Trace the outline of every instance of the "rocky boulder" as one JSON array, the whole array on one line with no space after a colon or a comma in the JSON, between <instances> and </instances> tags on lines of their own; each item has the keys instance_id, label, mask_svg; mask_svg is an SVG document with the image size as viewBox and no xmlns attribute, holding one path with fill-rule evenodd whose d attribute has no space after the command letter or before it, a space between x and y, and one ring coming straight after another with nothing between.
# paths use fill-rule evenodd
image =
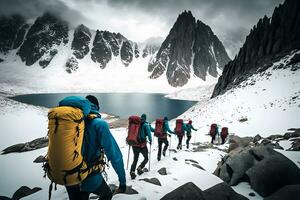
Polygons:
<instances>
[{"instance_id":1,"label":"rocky boulder","mask_svg":"<svg viewBox=\"0 0 300 200\"><path fill-rule=\"evenodd\" d=\"M20 187L13 195L12 198L7 197L3 196L0 196L0 200L18 200L24 197L28 196L41 190L43 189L39 187L33 187L35 188L31 189L30 188L26 186L24 186Z\"/></svg>"},{"instance_id":2,"label":"rocky boulder","mask_svg":"<svg viewBox=\"0 0 300 200\"><path fill-rule=\"evenodd\" d=\"M16 152L24 152L38 149L49 146L48 145L48 139L47 137L43 137L34 140L30 142L22 143L10 146L11 147L8 147L2 151L2 154L6 154Z\"/></svg>"},{"instance_id":3,"label":"rocky boulder","mask_svg":"<svg viewBox=\"0 0 300 200\"><path fill-rule=\"evenodd\" d=\"M72 56L72 57L67 60L65 67L67 72L70 73L77 71L78 67L79 68L77 59L76 58Z\"/></svg>"},{"instance_id":4,"label":"rocky boulder","mask_svg":"<svg viewBox=\"0 0 300 200\"><path fill-rule=\"evenodd\" d=\"M187 183L179 187L162 197L161 200L189 200L194 199L201 200L205 200L205 199L202 192L194 183L190 182Z\"/></svg>"},{"instance_id":5,"label":"rocky boulder","mask_svg":"<svg viewBox=\"0 0 300 200\"><path fill-rule=\"evenodd\" d=\"M227 184L223 182L224 183L220 183L208 189L203 191L204 199L207 200L243 200L247 200L247 198L237 193Z\"/></svg>"},{"instance_id":6,"label":"rocky boulder","mask_svg":"<svg viewBox=\"0 0 300 200\"><path fill-rule=\"evenodd\" d=\"M254 166L247 170L246 174L249 179L251 187L259 194L264 197L268 196L283 187L287 185L300 184L300 169L290 160L281 154L277 152L270 148L261 147L255 148L250 150L250 154L258 161Z\"/></svg>"},{"instance_id":7,"label":"rocky boulder","mask_svg":"<svg viewBox=\"0 0 300 200\"><path fill-rule=\"evenodd\" d=\"M300 185L288 185L284 187L277 191L271 195L263 199L266 200L298 200L300 196Z\"/></svg>"}]
</instances>

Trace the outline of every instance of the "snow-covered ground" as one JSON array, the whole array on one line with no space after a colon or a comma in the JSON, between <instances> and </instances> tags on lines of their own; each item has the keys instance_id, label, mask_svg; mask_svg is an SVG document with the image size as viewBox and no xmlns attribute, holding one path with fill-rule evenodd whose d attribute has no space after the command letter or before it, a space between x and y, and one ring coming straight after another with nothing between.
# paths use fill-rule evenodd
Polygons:
<instances>
[{"instance_id":1,"label":"snow-covered ground","mask_svg":"<svg viewBox=\"0 0 300 200\"><path fill-rule=\"evenodd\" d=\"M115 66L110 66L106 72L97 70L90 66L68 76L75 77L84 74L88 71L95 74L95 80L87 82L82 79L75 83L61 71L59 67L46 68L42 73L35 65L24 69L20 66L12 65L3 63L0 67L1 76L0 91L0 117L1 135L0 150L10 145L21 142L26 142L45 135L47 131L47 109L20 103L5 98L15 93L42 92L90 91L105 92L110 91L151 92L176 91L167 97L174 98L199 100L198 103L180 116L184 119L192 119L194 127L199 129L193 135L191 142L209 142L210 137L206 135L212 122L229 127L229 133L241 136L254 136L258 134L265 136L273 134L282 134L289 128L299 128L300 122L300 71L292 71L288 69L270 69L263 73L254 76L243 83L241 87L227 92L223 95L213 99L209 99L213 88L212 83L208 84L199 83L200 87L193 89L190 85L186 86L187 90L169 89L167 85L160 86L159 81L155 83L150 80L144 80L137 75L131 78L121 77L123 71ZM182 151L168 155L159 162L156 160L157 146L157 141L155 141L151 152L151 171L143 174L135 180L130 180L127 169L127 184L139 191L138 195L126 196L122 194L115 195L113 199L158 199L175 188L187 182L191 181L204 190L222 181L211 173L216 169L217 163L225 153L216 149L211 149L201 152L195 152L185 151L185 145ZM31 187L41 187L42 190L24 199L45 199L48 194L49 180L43 178L43 172L40 164L33 163L34 159L40 155L45 155L47 148L24 153L16 153L5 155L0 155L0 195L11 196L20 186L25 185ZM126 167L128 148L125 142L126 132L125 127L111 130L119 145L123 154ZM241 183L233 189L251 199L263 199L258 195L250 198L248 194L253 191L247 183ZM296 163L300 168L300 159L299 152L279 151ZM65 199L67 195L63 187L58 187L58 191L53 192L53 199ZM158 186L138 180L140 178L152 178L157 177L163 186ZM111 167L107 170L109 177L108 183L118 184L116 175ZM201 170L185 162L185 158L197 161L206 171ZM163 176L159 175L157 170L165 166L169 175ZM47 70L50 74L51 69L56 75L53 80L45 79ZM106 82L112 78L118 79L121 83L100 82L106 78ZM171 142L171 148L175 147L177 140L173 135ZM289 141L279 143L286 149L290 147ZM291 57L287 57L274 65L274 67L281 63L286 63ZM119 75L111 75L111 70L121 71ZM170 123L174 129L174 118ZM218 147L227 148L226 144ZM175 156L179 161L172 160ZM130 72L130 66L125 72ZM131 156L130 165L132 161L132 151ZM11 71L17 72L22 71L16 74ZM140 67L137 62L136 67ZM142 81L139 86L138 81Z\"/></svg>"}]
</instances>

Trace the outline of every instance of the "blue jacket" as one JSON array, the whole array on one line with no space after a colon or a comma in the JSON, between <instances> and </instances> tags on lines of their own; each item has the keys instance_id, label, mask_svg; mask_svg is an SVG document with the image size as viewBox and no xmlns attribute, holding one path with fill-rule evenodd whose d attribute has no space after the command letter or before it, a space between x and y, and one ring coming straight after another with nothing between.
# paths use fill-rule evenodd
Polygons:
<instances>
[{"instance_id":1,"label":"blue jacket","mask_svg":"<svg viewBox=\"0 0 300 200\"><path fill-rule=\"evenodd\" d=\"M197 131L197 129L196 129L192 126L193 125L188 123L186 124L185 124L187 135L191 135L191 132L192 130Z\"/></svg>"},{"instance_id":2,"label":"blue jacket","mask_svg":"<svg viewBox=\"0 0 300 200\"><path fill-rule=\"evenodd\" d=\"M140 137L141 141L146 141L146 137L148 137L150 143L151 142L152 144L152 139L151 132L154 132L155 131L148 122L147 122L143 123L143 124L141 128Z\"/></svg>"},{"instance_id":3,"label":"blue jacket","mask_svg":"<svg viewBox=\"0 0 300 200\"><path fill-rule=\"evenodd\" d=\"M170 130L168 120L164 120L163 124L164 122L163 126L163 130L166 134L168 132L174 134L176 133Z\"/></svg>"},{"instance_id":4,"label":"blue jacket","mask_svg":"<svg viewBox=\"0 0 300 200\"><path fill-rule=\"evenodd\" d=\"M101 119L97 106L91 103L87 100L85 99L88 103L90 103L91 109L90 113L98 115L98 118L91 120L86 120L85 129L88 133L85 135L82 149L82 153L86 162L93 162L98 159L100 155L101 146L104 150L105 154L107 158L111 163L114 169L117 174L119 179L120 185L126 185L126 179L122 154L116 142L109 129L109 125L105 121ZM101 173L96 173L88 176L81 184L81 190L88 192L92 192L96 190L102 183L103 179ZM80 103L82 101L82 97L77 97Z\"/></svg>"}]
</instances>

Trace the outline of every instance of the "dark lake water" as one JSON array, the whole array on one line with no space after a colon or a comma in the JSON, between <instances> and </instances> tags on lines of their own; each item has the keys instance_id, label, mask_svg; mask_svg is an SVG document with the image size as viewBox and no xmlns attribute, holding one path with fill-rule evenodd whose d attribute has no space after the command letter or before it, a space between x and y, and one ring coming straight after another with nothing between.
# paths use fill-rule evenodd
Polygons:
<instances>
[{"instance_id":1,"label":"dark lake water","mask_svg":"<svg viewBox=\"0 0 300 200\"><path fill-rule=\"evenodd\" d=\"M147 121L151 122L158 118L166 116L170 119L175 118L184 112L196 103L195 101L176 100L165 98L163 94L154 94L132 93L93 93L92 95L96 96L100 103L100 111L113 114L125 119L126 118L131 115L140 115L143 113L147 114ZM53 93L49 94L34 94L20 95L11 98L17 101L33 105L42 106L50 108L58 105L58 102L64 98L71 95L76 95L84 97L89 94L78 93L74 94L68 93Z\"/></svg>"}]
</instances>

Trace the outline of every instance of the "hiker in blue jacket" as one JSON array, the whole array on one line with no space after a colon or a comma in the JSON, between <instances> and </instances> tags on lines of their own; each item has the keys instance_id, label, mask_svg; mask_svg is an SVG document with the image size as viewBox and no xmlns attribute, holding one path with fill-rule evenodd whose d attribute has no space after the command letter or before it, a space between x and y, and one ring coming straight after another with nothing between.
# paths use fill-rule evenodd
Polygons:
<instances>
[{"instance_id":1,"label":"hiker in blue jacket","mask_svg":"<svg viewBox=\"0 0 300 200\"><path fill-rule=\"evenodd\" d=\"M136 177L135 171L138 160L139 155L140 153L143 155L144 159L137 169L137 172L140 176L143 172L143 169L147 163L149 158L148 157L147 139L147 137L151 146L152 142L152 139L151 132L154 132L154 130L151 126L146 120L146 114L142 114L141 116L141 120L140 137L140 141L138 144L134 145L132 145L133 152L134 154L134 158L130 171L130 175L132 179L135 179Z\"/></svg>"},{"instance_id":2,"label":"hiker in blue jacket","mask_svg":"<svg viewBox=\"0 0 300 200\"><path fill-rule=\"evenodd\" d=\"M111 163L114 169L118 176L119 180L119 186L116 192L123 193L126 189L126 179L123 161L122 154L116 142L109 129L109 125L105 121L101 119L99 112L99 103L96 97L91 95L87 95L85 100L89 101L91 105L91 109L90 114L94 114L98 116L91 120L86 119L85 128L87 134L85 135L82 150L83 157L87 164L93 163L99 159L100 154L103 149L107 158ZM112 192L106 182L103 178L100 172L95 171L91 173L88 177L81 182L81 184L73 186L65 186L70 200L88 200L90 193L93 193L99 195L101 200L108 200L112 199ZM84 98L78 97L78 102L84 101ZM64 105L68 105L68 102L64 102Z\"/></svg>"},{"instance_id":3,"label":"hiker in blue jacket","mask_svg":"<svg viewBox=\"0 0 300 200\"><path fill-rule=\"evenodd\" d=\"M163 156L167 155L166 154L166 151L169 145L169 143L167 139L167 136L171 136L171 135L167 133L175 134L175 132L171 131L169 127L168 118L166 117L164 117L163 126L163 135L160 137L158 137L158 151L157 160L160 161L161 159L162 144L164 144L163 152Z\"/></svg>"},{"instance_id":4,"label":"hiker in blue jacket","mask_svg":"<svg viewBox=\"0 0 300 200\"><path fill-rule=\"evenodd\" d=\"M189 120L187 124L185 124L186 128L187 141L186 139L187 150L188 148L189 150L189 142L191 138L191 134L192 130L196 131L198 130L194 128L192 124L192 120Z\"/></svg>"}]
</instances>

